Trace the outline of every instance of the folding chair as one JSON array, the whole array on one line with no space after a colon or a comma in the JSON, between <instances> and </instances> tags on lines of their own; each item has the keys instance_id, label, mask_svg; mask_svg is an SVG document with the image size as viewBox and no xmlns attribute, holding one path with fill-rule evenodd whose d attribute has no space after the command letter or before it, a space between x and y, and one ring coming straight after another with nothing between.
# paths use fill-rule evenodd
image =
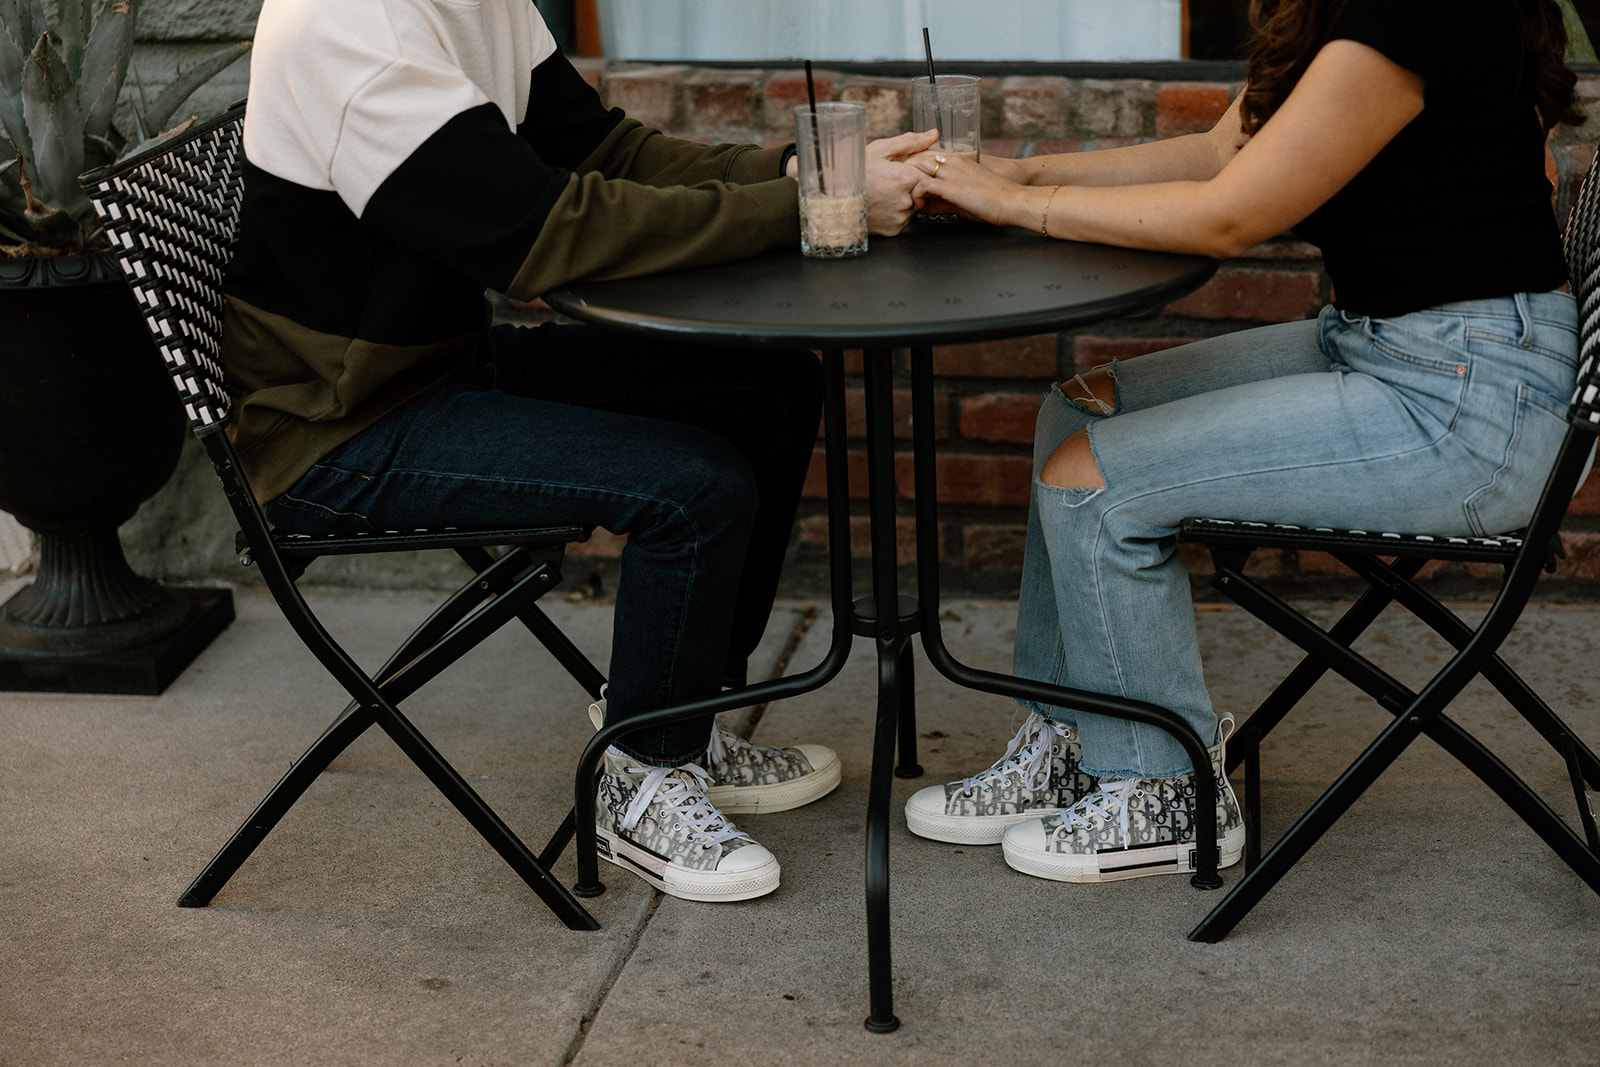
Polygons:
<instances>
[{"instance_id":1,"label":"folding chair","mask_svg":"<svg viewBox=\"0 0 1600 1067\"><path fill-rule=\"evenodd\" d=\"M1216 567L1210 583L1308 654L1255 711L1229 742L1228 767L1245 764L1246 875L1189 936L1193 940L1219 942L1420 733L1427 735L1479 777L1599 894L1600 838L1585 785L1600 782L1600 760L1497 653L1528 601L1541 570L1552 571L1563 552L1558 534L1569 500L1586 475L1600 431L1600 182L1588 182L1569 220L1565 257L1580 309L1580 367L1577 387L1568 412L1569 431L1529 524L1522 530L1495 537L1467 537L1306 528L1263 522L1195 518L1183 522L1178 539L1206 546ZM1264 857L1260 855L1260 745L1263 738L1329 669L1349 680L1394 715L1394 719ZM1566 764L1584 836L1580 838L1555 811L1483 744L1443 713L1452 700L1477 676L1483 677L1537 730ZM1244 573L1252 552L1278 549L1327 552L1365 581L1369 587L1336 623L1324 629ZM1456 652L1420 690L1412 691L1350 646L1391 602L1401 606L1441 636ZM1500 565L1504 572L1496 598L1476 626L1462 619L1414 581L1430 560Z\"/></svg>"},{"instance_id":2,"label":"folding chair","mask_svg":"<svg viewBox=\"0 0 1600 1067\"><path fill-rule=\"evenodd\" d=\"M219 356L224 302L222 283L233 249L242 193L242 102L227 113L147 152L87 174L82 179L184 405L191 428L206 449L240 527L237 542L241 563L258 565L273 596L297 635L350 696L352 701L282 778L178 901L183 906L204 907L330 762L369 727L378 725L560 918L571 929L597 929L598 924L548 870L575 832L571 813L539 856L531 852L397 707L404 699L510 620L520 620L591 695L598 698L604 677L534 603L558 583L565 546L590 536L585 526L474 530L416 530L368 536L310 537L271 529L245 480L226 432L231 402ZM365 673L317 619L296 584L311 561L323 556L427 550L452 549L475 573L411 634L376 673Z\"/></svg>"}]
</instances>

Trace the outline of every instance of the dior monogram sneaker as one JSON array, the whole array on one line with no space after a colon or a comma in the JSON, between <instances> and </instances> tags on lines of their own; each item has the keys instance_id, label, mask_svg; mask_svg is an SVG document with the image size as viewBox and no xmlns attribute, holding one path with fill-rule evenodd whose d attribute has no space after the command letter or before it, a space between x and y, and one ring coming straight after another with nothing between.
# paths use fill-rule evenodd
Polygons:
<instances>
[{"instance_id":1,"label":"dior monogram sneaker","mask_svg":"<svg viewBox=\"0 0 1600 1067\"><path fill-rule=\"evenodd\" d=\"M1097 779L1080 770L1081 750L1074 731L1032 712L1002 755L988 770L957 782L920 789L908 801L904 812L908 829L923 837L960 844L998 844L1009 827L1045 812L1069 807L1093 790Z\"/></svg>"},{"instance_id":2,"label":"dior monogram sneaker","mask_svg":"<svg viewBox=\"0 0 1600 1067\"><path fill-rule=\"evenodd\" d=\"M793 809L818 800L840 785L841 764L836 752L822 745L804 744L782 749L760 746L719 727L713 730L703 765L711 778L705 792L712 803L726 815L773 813ZM597 730L605 723L605 696L589 706L590 717Z\"/></svg>"},{"instance_id":3,"label":"dior monogram sneaker","mask_svg":"<svg viewBox=\"0 0 1600 1067\"><path fill-rule=\"evenodd\" d=\"M706 795L726 814L757 814L784 811L811 803L835 789L841 781L841 764L836 752L822 745L803 744L781 749L759 746L719 727L713 730L706 757L706 766L712 781Z\"/></svg>"},{"instance_id":4,"label":"dior monogram sneaker","mask_svg":"<svg viewBox=\"0 0 1600 1067\"><path fill-rule=\"evenodd\" d=\"M708 799L705 790L711 779L701 767L656 768L639 766L614 746L607 750L599 787L596 817L599 856L638 875L656 888L672 896L699 901L738 901L766 895L779 887L780 865L771 853L733 825Z\"/></svg>"},{"instance_id":5,"label":"dior monogram sneaker","mask_svg":"<svg viewBox=\"0 0 1600 1067\"><path fill-rule=\"evenodd\" d=\"M1006 864L1023 873L1060 881L1095 882L1157 874L1188 872L1196 869L1195 822L1197 791L1192 772L1172 777L1100 781L1098 789L1064 810L1015 824L1005 831L1002 844ZM1219 782L1217 813L1220 868L1230 866L1241 858L1245 836L1237 800L1223 770L1223 742L1208 750ZM1223 739L1231 732L1232 718L1223 717Z\"/></svg>"}]
</instances>

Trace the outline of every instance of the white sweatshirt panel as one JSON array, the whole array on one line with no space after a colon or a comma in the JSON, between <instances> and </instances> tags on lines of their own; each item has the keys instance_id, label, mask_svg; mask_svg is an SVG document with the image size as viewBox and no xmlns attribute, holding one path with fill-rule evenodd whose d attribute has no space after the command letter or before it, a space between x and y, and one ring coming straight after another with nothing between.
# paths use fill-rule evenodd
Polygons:
<instances>
[{"instance_id":1,"label":"white sweatshirt panel","mask_svg":"<svg viewBox=\"0 0 1600 1067\"><path fill-rule=\"evenodd\" d=\"M358 217L375 190L424 142L457 114L493 102L513 130L527 116L530 72L556 51L556 43L529 0L265 0L257 28L244 139L247 158L273 175L311 189L336 192Z\"/></svg>"}]
</instances>

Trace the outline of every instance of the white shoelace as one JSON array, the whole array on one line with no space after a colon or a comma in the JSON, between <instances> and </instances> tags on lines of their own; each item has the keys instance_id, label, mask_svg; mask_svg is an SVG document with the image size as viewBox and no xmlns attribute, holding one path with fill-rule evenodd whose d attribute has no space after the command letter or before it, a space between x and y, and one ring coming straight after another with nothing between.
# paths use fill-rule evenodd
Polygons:
<instances>
[{"instance_id":1,"label":"white shoelace","mask_svg":"<svg viewBox=\"0 0 1600 1067\"><path fill-rule=\"evenodd\" d=\"M970 797L974 784L988 793L998 785L1004 785L1008 777L1014 774L1019 776L1027 788L1038 790L1047 785L1051 764L1051 756L1056 739L1067 736L1064 728L1036 713L1030 713L1029 718L1011 741L1004 754L988 770L962 780L962 794Z\"/></svg>"},{"instance_id":2,"label":"white shoelace","mask_svg":"<svg viewBox=\"0 0 1600 1067\"><path fill-rule=\"evenodd\" d=\"M1130 801L1139 794L1140 779L1101 780L1097 790L1081 799L1069 809L1062 811L1062 833L1070 835L1077 824L1089 829L1095 828L1090 816L1099 816L1103 821L1119 814L1121 831L1124 842L1128 839L1130 827L1129 813Z\"/></svg>"},{"instance_id":3,"label":"white shoelace","mask_svg":"<svg viewBox=\"0 0 1600 1067\"><path fill-rule=\"evenodd\" d=\"M707 847L726 841L749 836L730 823L706 796L704 790L711 782L711 776L700 767L690 764L679 767L627 767L628 774L645 773L643 781L625 811L621 825L621 830L630 831L637 827L652 802L660 800L676 821L690 827L690 840ZM680 777L667 778L681 771Z\"/></svg>"}]
</instances>

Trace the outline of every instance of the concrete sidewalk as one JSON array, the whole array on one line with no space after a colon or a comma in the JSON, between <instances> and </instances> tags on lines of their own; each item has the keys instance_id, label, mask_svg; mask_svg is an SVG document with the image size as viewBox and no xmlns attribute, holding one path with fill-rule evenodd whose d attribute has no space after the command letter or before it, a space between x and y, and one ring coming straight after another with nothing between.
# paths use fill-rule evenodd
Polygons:
<instances>
[{"instance_id":1,"label":"concrete sidewalk","mask_svg":"<svg viewBox=\"0 0 1600 1067\"><path fill-rule=\"evenodd\" d=\"M1088 887L1050 883L1010 872L995 848L945 846L907 834L897 810L913 789L980 770L998 755L1017 724L1006 700L956 690L919 661L917 697L923 780L897 782L892 857L897 1033L868 1034L862 839L876 676L871 647L859 644L841 678L818 693L767 708L753 735L766 745L818 740L841 751L845 781L834 794L803 810L739 821L783 861L783 887L763 901L709 906L659 896L634 877L602 863L608 892L589 903L603 930L569 933L380 733L360 739L308 793L208 909L178 909L177 895L342 704L340 692L298 643L264 592L237 590L238 621L160 698L0 694L0 1065L483 1065L1211 1063L1248 1064L1593 1064L1600 1061L1600 900L1485 788L1426 740L1419 742L1221 945L1190 944L1184 935L1218 899L1170 876ZM504 632L406 704L413 719L537 851L570 803L570 769L589 732L584 694L521 633ZM1266 835L1274 839L1388 718L1340 682L1325 682L1275 734L1264 758ZM1600 743L1600 605L1530 608L1506 653L1591 745ZM1216 705L1245 714L1294 661L1287 645L1236 609L1198 615ZM1565 813L1573 810L1560 765L1492 692L1477 686L1452 709ZM328 592L314 598L364 663L377 661L433 604L428 594ZM976 667L1008 667L1015 604L947 602L946 641ZM766 672L818 662L831 625L825 606L783 602L762 652ZM1384 621L1369 639L1396 675L1411 679L1445 652L1413 623ZM610 608L551 599L547 607L603 667L608 656ZM575 881L570 848L556 875Z\"/></svg>"}]
</instances>

